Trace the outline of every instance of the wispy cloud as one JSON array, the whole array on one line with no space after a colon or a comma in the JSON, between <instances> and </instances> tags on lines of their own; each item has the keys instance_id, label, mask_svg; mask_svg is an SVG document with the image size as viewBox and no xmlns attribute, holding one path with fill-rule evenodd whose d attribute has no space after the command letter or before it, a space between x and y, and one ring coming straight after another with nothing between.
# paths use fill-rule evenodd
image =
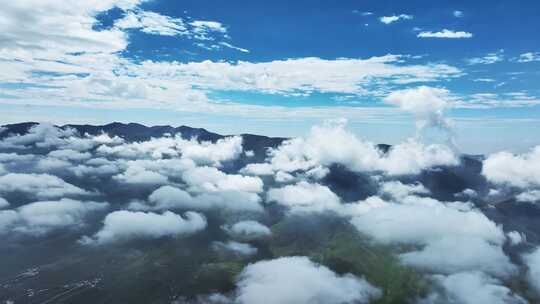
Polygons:
<instances>
[{"instance_id":1,"label":"wispy cloud","mask_svg":"<svg viewBox=\"0 0 540 304\"><path fill-rule=\"evenodd\" d=\"M466 60L468 64L472 65L479 64L492 64L503 61L504 59L504 50L501 49L500 51L494 52L489 53L482 57L471 58Z\"/></svg>"},{"instance_id":2,"label":"wispy cloud","mask_svg":"<svg viewBox=\"0 0 540 304\"><path fill-rule=\"evenodd\" d=\"M447 38L451 39L466 38L472 38L473 34L469 32L461 31L455 31L447 29L443 29L443 30L436 32L428 31L424 31L417 34L417 37L422 38Z\"/></svg>"},{"instance_id":3,"label":"wispy cloud","mask_svg":"<svg viewBox=\"0 0 540 304\"><path fill-rule=\"evenodd\" d=\"M409 20L413 19L413 17L412 15L404 14L399 14L401 15L383 16L379 18L380 22L385 23L383 24L388 24L401 20Z\"/></svg>"}]
</instances>

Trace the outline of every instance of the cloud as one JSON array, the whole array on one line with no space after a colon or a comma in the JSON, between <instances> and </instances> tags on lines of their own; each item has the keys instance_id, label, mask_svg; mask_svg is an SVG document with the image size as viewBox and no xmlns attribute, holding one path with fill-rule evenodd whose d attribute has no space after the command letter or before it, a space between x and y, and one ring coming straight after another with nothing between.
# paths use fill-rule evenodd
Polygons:
<instances>
[{"instance_id":1,"label":"cloud","mask_svg":"<svg viewBox=\"0 0 540 304\"><path fill-rule=\"evenodd\" d=\"M499 152L488 156L483 163L482 173L490 182L501 184L507 184L512 186L524 188L529 187L540 187L540 146L537 146L529 152L518 156L508 152Z\"/></svg>"},{"instance_id":2,"label":"cloud","mask_svg":"<svg viewBox=\"0 0 540 304\"><path fill-rule=\"evenodd\" d=\"M358 172L381 171L390 175L418 174L423 170L435 166L456 165L460 162L454 152L446 146L433 144L425 145L415 140L411 140L394 146L386 153L382 153L375 144L363 140L345 129L346 120L327 121L321 126L314 126L306 138L300 137L286 141L279 147L271 150L266 164L251 165L245 168L243 172L249 173L268 174L270 170L287 172L306 171L322 166L328 166L334 164L341 164L353 171ZM328 142L327 138L333 138L332 142Z\"/></svg>"},{"instance_id":3,"label":"cloud","mask_svg":"<svg viewBox=\"0 0 540 304\"><path fill-rule=\"evenodd\" d=\"M528 269L527 275L528 281L530 285L536 292L536 293L540 295L540 248L536 248L535 250L530 253L524 255L523 258L525 262Z\"/></svg>"},{"instance_id":4,"label":"cloud","mask_svg":"<svg viewBox=\"0 0 540 304\"><path fill-rule=\"evenodd\" d=\"M429 190L425 188L422 184L418 183L414 184L404 184L399 181L391 181L385 182L380 186L380 192L391 196L395 200L399 200L407 197L412 195L425 194L429 194Z\"/></svg>"},{"instance_id":5,"label":"cloud","mask_svg":"<svg viewBox=\"0 0 540 304\"><path fill-rule=\"evenodd\" d=\"M540 61L540 52L529 52L521 54L520 53L519 57L514 59L516 61L520 63L526 63L531 62Z\"/></svg>"},{"instance_id":6,"label":"cloud","mask_svg":"<svg viewBox=\"0 0 540 304\"><path fill-rule=\"evenodd\" d=\"M448 274L463 271L477 270L497 276L502 277L517 273L517 268L512 264L499 245L494 245L484 240L473 238L463 237L445 237L437 240L429 242L423 249L402 254L399 257L404 264L431 271Z\"/></svg>"},{"instance_id":7,"label":"cloud","mask_svg":"<svg viewBox=\"0 0 540 304\"><path fill-rule=\"evenodd\" d=\"M42 201L30 203L13 210L2 211L1 220L4 226L9 226L10 230L16 232L32 235L39 236L58 228L80 228L84 223L84 217L90 213L107 209L110 204L88 201L80 201L69 199L63 199L56 201Z\"/></svg>"},{"instance_id":8,"label":"cloud","mask_svg":"<svg viewBox=\"0 0 540 304\"><path fill-rule=\"evenodd\" d=\"M441 128L445 130L449 130L449 123L444 116L444 112L449 106L449 91L445 89L429 87L427 86L420 86L420 87L395 91L388 95L384 100L387 103L399 106L400 109L412 113L416 119L418 128L423 129L429 127L434 127Z\"/></svg>"},{"instance_id":9,"label":"cloud","mask_svg":"<svg viewBox=\"0 0 540 304\"><path fill-rule=\"evenodd\" d=\"M463 272L446 276L435 276L435 278L444 289L444 294L432 294L428 299L421 303L455 303L470 304L483 303L506 304L524 304L528 303L525 299L515 294L508 288L502 285L501 282L480 272Z\"/></svg>"},{"instance_id":10,"label":"cloud","mask_svg":"<svg viewBox=\"0 0 540 304\"><path fill-rule=\"evenodd\" d=\"M479 64L492 64L503 61L504 59L504 50L498 50L500 51L496 52L489 53L482 57L475 58L471 58L467 60L468 64L472 65Z\"/></svg>"},{"instance_id":11,"label":"cloud","mask_svg":"<svg viewBox=\"0 0 540 304\"><path fill-rule=\"evenodd\" d=\"M257 194L239 191L221 191L209 192L193 195L186 191L170 186L162 186L153 192L148 198L149 204L143 204L137 203L131 206L134 209L164 210L173 209L192 209L197 210L224 209L236 211L251 211L258 212L263 210L260 204L260 198Z\"/></svg>"},{"instance_id":12,"label":"cloud","mask_svg":"<svg viewBox=\"0 0 540 304\"><path fill-rule=\"evenodd\" d=\"M479 210L471 209L471 205L457 202L451 203L443 203L431 198L422 198L415 196L396 198L396 202L372 204L363 209L361 213L352 213L351 223L362 233L371 237L377 242L388 244L409 244L421 246L416 249L411 249L399 255L402 262L418 268L435 272L449 274L463 271L476 270L492 274L501 277L507 277L516 273L517 269L501 249L507 239L501 228L491 221ZM359 207L366 203L359 202Z\"/></svg>"},{"instance_id":13,"label":"cloud","mask_svg":"<svg viewBox=\"0 0 540 304\"><path fill-rule=\"evenodd\" d=\"M21 192L29 196L40 198L53 198L67 196L72 196L87 195L91 193L87 191L68 183L61 179L55 176L47 174L34 174L12 173L0 176L0 193L4 193Z\"/></svg>"},{"instance_id":14,"label":"cloud","mask_svg":"<svg viewBox=\"0 0 540 304\"><path fill-rule=\"evenodd\" d=\"M10 203L4 198L0 197L0 209L2 209L10 206Z\"/></svg>"},{"instance_id":15,"label":"cloud","mask_svg":"<svg viewBox=\"0 0 540 304\"><path fill-rule=\"evenodd\" d=\"M417 37L422 38L448 38L452 39L467 38L472 38L473 34L469 32L461 31L454 31L452 30L444 29L438 32L427 31L423 31L417 34Z\"/></svg>"},{"instance_id":16,"label":"cloud","mask_svg":"<svg viewBox=\"0 0 540 304\"><path fill-rule=\"evenodd\" d=\"M261 261L247 266L240 275L237 285L237 303L255 303L263 299L269 304L278 303L282 304L323 303L367 303L372 299L377 298L381 295L381 291L363 279L349 274L339 276L324 266L313 263L306 257L285 257L267 261Z\"/></svg>"},{"instance_id":17,"label":"cloud","mask_svg":"<svg viewBox=\"0 0 540 304\"><path fill-rule=\"evenodd\" d=\"M120 174L113 176L113 180L114 179L122 183L128 184L151 185L160 185L168 183L168 178L156 172L147 170L143 167L132 165L127 168L127 170Z\"/></svg>"},{"instance_id":18,"label":"cloud","mask_svg":"<svg viewBox=\"0 0 540 304\"><path fill-rule=\"evenodd\" d=\"M271 230L267 227L256 221L250 220L242 221L236 223L231 226L223 226L222 228L232 237L240 240L249 241L263 238L267 237L271 235Z\"/></svg>"},{"instance_id":19,"label":"cloud","mask_svg":"<svg viewBox=\"0 0 540 304\"><path fill-rule=\"evenodd\" d=\"M532 190L524 192L516 196L516 199L521 202L536 202L540 201L540 190Z\"/></svg>"},{"instance_id":20,"label":"cloud","mask_svg":"<svg viewBox=\"0 0 540 304\"><path fill-rule=\"evenodd\" d=\"M239 191L255 193L259 193L263 191L263 181L258 177L245 176L234 174L226 174L216 168L204 166L206 167L198 167L191 169L185 171L182 176L183 180L189 185L192 190L200 192L229 191Z\"/></svg>"},{"instance_id":21,"label":"cloud","mask_svg":"<svg viewBox=\"0 0 540 304\"><path fill-rule=\"evenodd\" d=\"M379 18L379 21L385 24L389 24L400 20L409 20L413 19L413 17L412 15L404 14L399 14L401 15L384 16Z\"/></svg>"},{"instance_id":22,"label":"cloud","mask_svg":"<svg viewBox=\"0 0 540 304\"><path fill-rule=\"evenodd\" d=\"M220 42L219 45L232 49L234 49L244 53L248 53L251 52L247 49L238 47L226 42Z\"/></svg>"},{"instance_id":23,"label":"cloud","mask_svg":"<svg viewBox=\"0 0 540 304\"><path fill-rule=\"evenodd\" d=\"M169 211L159 214L156 213L134 212L122 210L110 213L104 220L103 228L91 237L84 237L80 240L82 244L92 245L94 244L99 245L122 241L128 241L134 239L151 239L165 237L175 237L193 234L206 228L207 223L205 217L198 213L194 212L186 212L184 217Z\"/></svg>"},{"instance_id":24,"label":"cloud","mask_svg":"<svg viewBox=\"0 0 540 304\"><path fill-rule=\"evenodd\" d=\"M338 196L331 191L328 187L317 184L312 184L302 181L294 185L290 185L280 188L273 188L267 191L267 201L277 203L290 208L291 212L320 212L339 209L340 204L340 200Z\"/></svg>"},{"instance_id":25,"label":"cloud","mask_svg":"<svg viewBox=\"0 0 540 304\"><path fill-rule=\"evenodd\" d=\"M214 250L221 251L229 252L239 256L251 256L256 254L258 250L254 247L249 244L236 242L234 241L228 241L226 242L214 242L212 245L214 249Z\"/></svg>"},{"instance_id":26,"label":"cloud","mask_svg":"<svg viewBox=\"0 0 540 304\"><path fill-rule=\"evenodd\" d=\"M457 10L456 9L453 13L454 17L459 18L465 17L464 16L464 15L463 11Z\"/></svg>"},{"instance_id":27,"label":"cloud","mask_svg":"<svg viewBox=\"0 0 540 304\"><path fill-rule=\"evenodd\" d=\"M174 18L153 12L140 10L135 11L130 11L121 19L115 22L114 27L120 29L139 29L143 32L149 34L168 36L189 35L189 31L182 18Z\"/></svg>"}]
</instances>

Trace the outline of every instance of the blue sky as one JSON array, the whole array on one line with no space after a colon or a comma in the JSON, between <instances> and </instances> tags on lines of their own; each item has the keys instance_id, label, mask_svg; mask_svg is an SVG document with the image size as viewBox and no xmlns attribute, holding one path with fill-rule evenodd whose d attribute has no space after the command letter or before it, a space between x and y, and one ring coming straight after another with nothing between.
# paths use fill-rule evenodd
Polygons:
<instances>
[{"instance_id":1,"label":"blue sky","mask_svg":"<svg viewBox=\"0 0 540 304\"><path fill-rule=\"evenodd\" d=\"M415 121L426 118L426 110L443 111L457 136L458 148L469 153L481 153L504 149L522 152L540 141L540 113L540 40L535 38L540 29L540 4L536 1L311 1L215 1L120 0L82 1L67 5L54 1L25 0L7 4L0 13L0 99L0 123L34 120L61 123L104 123L112 121L132 121L150 124L183 124L206 128L219 133L259 133L278 136L292 136L304 134L311 125L327 119L345 117L354 131L371 141L394 143L415 135ZM390 94L425 101L420 107L409 108L406 101L388 102ZM430 97L444 103L441 107L430 107Z\"/></svg>"}]
</instances>

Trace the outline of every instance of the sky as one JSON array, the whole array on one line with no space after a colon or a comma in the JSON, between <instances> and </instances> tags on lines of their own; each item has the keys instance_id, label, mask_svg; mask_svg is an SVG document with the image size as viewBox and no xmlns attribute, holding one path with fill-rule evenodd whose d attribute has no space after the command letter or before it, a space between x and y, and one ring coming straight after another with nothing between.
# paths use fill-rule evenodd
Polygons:
<instances>
[{"instance_id":1,"label":"sky","mask_svg":"<svg viewBox=\"0 0 540 304\"><path fill-rule=\"evenodd\" d=\"M540 103L540 40L536 38L540 29L540 3L533 1L243 1L92 0L70 3L48 0L21 0L3 4L0 17L0 124L28 121L101 124L115 121L143 123L149 125L187 125L225 134L252 133L274 136L298 136L306 133L311 126L328 119L346 118L350 129L358 135L373 142L395 144L417 134L419 124L444 125L452 130L458 150L468 153L487 153L499 150L522 152L540 143Z\"/></svg>"}]
</instances>

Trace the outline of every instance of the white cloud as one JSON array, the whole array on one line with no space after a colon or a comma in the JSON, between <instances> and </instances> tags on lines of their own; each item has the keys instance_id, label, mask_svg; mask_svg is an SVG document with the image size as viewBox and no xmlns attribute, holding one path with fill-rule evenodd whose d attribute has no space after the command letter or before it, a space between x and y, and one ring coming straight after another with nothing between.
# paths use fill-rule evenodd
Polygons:
<instances>
[{"instance_id":1,"label":"white cloud","mask_svg":"<svg viewBox=\"0 0 540 304\"><path fill-rule=\"evenodd\" d=\"M216 168L204 166L206 167L198 167L185 171L182 176L183 180L190 186L190 189L199 192L231 191L239 191L255 193L260 193L263 189L263 181L258 177L245 176L233 174L226 174Z\"/></svg>"},{"instance_id":2,"label":"white cloud","mask_svg":"<svg viewBox=\"0 0 540 304\"><path fill-rule=\"evenodd\" d=\"M314 126L305 138L301 137L286 141L279 147L270 151L268 162L271 165L251 165L245 168L243 172L250 173L267 174L271 170L277 171L292 172L299 170L306 171L321 166L327 166L333 164L341 164L354 171L381 171L391 175L416 174L427 168L442 165L456 165L460 162L454 152L446 146L433 144L429 145L422 144L417 141L412 140L393 146L388 153L384 154L373 143L364 141L345 129L346 120L334 120L325 122L322 126ZM331 142L326 139L333 138Z\"/></svg>"},{"instance_id":3,"label":"white cloud","mask_svg":"<svg viewBox=\"0 0 540 304\"><path fill-rule=\"evenodd\" d=\"M540 52L529 52L521 54L520 53L519 57L514 59L516 61L522 63L526 63L531 62L540 61Z\"/></svg>"},{"instance_id":4,"label":"white cloud","mask_svg":"<svg viewBox=\"0 0 540 304\"><path fill-rule=\"evenodd\" d=\"M10 204L5 198L1 197L0 198L0 209L2 209L10 206Z\"/></svg>"},{"instance_id":5,"label":"white cloud","mask_svg":"<svg viewBox=\"0 0 540 304\"><path fill-rule=\"evenodd\" d=\"M410 244L420 246L399 255L402 262L409 265L435 272L449 274L463 271L476 270L486 272L501 277L507 277L516 273L517 269L503 252L502 247L507 239L501 228L491 221L481 212L472 208L470 204L456 202L450 203L443 203L431 198L422 198L414 196L397 198L395 202L387 203L379 203L368 205L359 212L349 212L352 216L351 223L362 233L372 237L375 241L387 244ZM359 202L357 208L361 208L366 202Z\"/></svg>"},{"instance_id":6,"label":"white cloud","mask_svg":"<svg viewBox=\"0 0 540 304\"><path fill-rule=\"evenodd\" d=\"M73 228L79 227L84 224L84 217L88 214L92 212L105 210L109 207L109 203L103 203L88 201L80 201L68 199L62 199L58 201L43 201L27 204L22 206L17 209L20 221L18 225L13 228L14 231L30 234L39 235L46 233L53 229L64 228L64 227Z\"/></svg>"},{"instance_id":7,"label":"white cloud","mask_svg":"<svg viewBox=\"0 0 540 304\"><path fill-rule=\"evenodd\" d=\"M463 11L457 10L456 9L453 13L454 17L458 18L462 18L464 15Z\"/></svg>"},{"instance_id":8,"label":"white cloud","mask_svg":"<svg viewBox=\"0 0 540 304\"><path fill-rule=\"evenodd\" d=\"M478 238L496 244L504 244L505 237L501 228L491 221L482 213L476 210L462 211L429 198L409 197L408 200L402 200L403 204L387 204L380 208L374 208L363 215L352 219L352 223L358 230L371 236L379 242L388 243L408 243L425 244L449 236Z\"/></svg>"},{"instance_id":9,"label":"white cloud","mask_svg":"<svg viewBox=\"0 0 540 304\"><path fill-rule=\"evenodd\" d=\"M390 181L388 182L384 182L380 187L380 192L386 194L390 195L394 200L399 200L411 195L424 194L429 194L429 190L424 187L421 183L413 184L404 184L399 181Z\"/></svg>"},{"instance_id":10,"label":"white cloud","mask_svg":"<svg viewBox=\"0 0 540 304\"><path fill-rule=\"evenodd\" d=\"M13 210L8 210L0 211L0 227L3 227L2 232L12 231L37 236L47 233L55 229L66 228L74 229L79 228L85 224L84 218L90 213L107 209L110 204L88 201L80 201L64 198L57 201L42 201L30 203Z\"/></svg>"},{"instance_id":11,"label":"white cloud","mask_svg":"<svg viewBox=\"0 0 540 304\"><path fill-rule=\"evenodd\" d=\"M445 29L442 30L438 32L427 31L423 31L417 34L417 37L422 38L448 38L452 39L465 38L472 38L473 34L469 32L461 31L456 31Z\"/></svg>"},{"instance_id":12,"label":"white cloud","mask_svg":"<svg viewBox=\"0 0 540 304\"><path fill-rule=\"evenodd\" d=\"M401 20L409 20L413 19L413 17L412 15L404 14L399 14L401 15L384 16L379 18L380 22L385 23L383 24L388 24Z\"/></svg>"},{"instance_id":13,"label":"white cloud","mask_svg":"<svg viewBox=\"0 0 540 304\"><path fill-rule=\"evenodd\" d=\"M532 190L524 192L516 196L516 199L521 202L539 202L540 200L540 190Z\"/></svg>"},{"instance_id":14,"label":"white cloud","mask_svg":"<svg viewBox=\"0 0 540 304\"><path fill-rule=\"evenodd\" d=\"M10 173L0 177L0 193L22 192L30 196L40 198L53 198L73 195L73 196L90 194L90 193L80 188L68 183L61 179L55 176L47 174L32 174Z\"/></svg>"},{"instance_id":15,"label":"white cloud","mask_svg":"<svg viewBox=\"0 0 540 304\"><path fill-rule=\"evenodd\" d=\"M182 18L175 18L148 11L137 10L135 11L129 11L125 16L125 17L115 22L114 26L119 29L140 29L143 33L151 34L168 36L185 35L189 35L189 31Z\"/></svg>"},{"instance_id":16,"label":"white cloud","mask_svg":"<svg viewBox=\"0 0 540 304\"><path fill-rule=\"evenodd\" d=\"M449 129L449 123L444 116L444 111L450 106L449 102L450 98L448 90L444 89L425 86L421 86L416 88L394 91L383 100L388 103L399 106L403 110L411 113L415 116L417 123L417 128L422 129L428 127L439 127L445 129Z\"/></svg>"},{"instance_id":17,"label":"white cloud","mask_svg":"<svg viewBox=\"0 0 540 304\"><path fill-rule=\"evenodd\" d=\"M128 184L151 185L160 185L168 183L168 178L156 172L147 170L143 167L131 165L124 172L117 175L113 176L114 179L122 183Z\"/></svg>"},{"instance_id":18,"label":"white cloud","mask_svg":"<svg viewBox=\"0 0 540 304\"><path fill-rule=\"evenodd\" d=\"M444 289L444 295L440 294L433 294L427 299L426 303L450 303L473 304L482 303L505 304L524 304L528 303L525 299L515 294L508 288L502 285L501 282L480 272L463 272L445 276L433 276Z\"/></svg>"},{"instance_id":19,"label":"white cloud","mask_svg":"<svg viewBox=\"0 0 540 304\"><path fill-rule=\"evenodd\" d=\"M229 241L225 242L214 242L213 245L214 249L219 251L223 251L230 252L236 255L241 256L250 256L256 254L258 250L254 247L249 244L236 242L234 241Z\"/></svg>"},{"instance_id":20,"label":"white cloud","mask_svg":"<svg viewBox=\"0 0 540 304\"><path fill-rule=\"evenodd\" d=\"M532 252L524 255L523 258L525 262L528 269L527 275L528 281L531 287L540 295L540 248L537 248Z\"/></svg>"},{"instance_id":21,"label":"white cloud","mask_svg":"<svg viewBox=\"0 0 540 304\"><path fill-rule=\"evenodd\" d=\"M483 163L482 174L490 181L495 183L506 184L518 187L536 187L540 186L540 146L537 146L529 152L518 156L508 152L499 152L488 156Z\"/></svg>"},{"instance_id":22,"label":"white cloud","mask_svg":"<svg viewBox=\"0 0 540 304\"><path fill-rule=\"evenodd\" d=\"M324 266L313 263L306 257L285 257L267 261L261 261L247 266L241 274L237 286L237 303L255 303L265 298L265 303L271 304L278 303L282 304L323 303L367 303L372 299L377 298L381 295L381 291L364 280L349 274L339 276Z\"/></svg>"},{"instance_id":23,"label":"white cloud","mask_svg":"<svg viewBox=\"0 0 540 304\"><path fill-rule=\"evenodd\" d=\"M244 53L248 53L251 52L247 49L238 47L226 42L220 42L219 45L232 49L234 49Z\"/></svg>"},{"instance_id":24,"label":"white cloud","mask_svg":"<svg viewBox=\"0 0 540 304\"><path fill-rule=\"evenodd\" d=\"M479 64L492 64L503 61L504 59L504 50L500 50L496 52L489 53L482 57L472 58L468 59L467 62L472 65Z\"/></svg>"},{"instance_id":25,"label":"white cloud","mask_svg":"<svg viewBox=\"0 0 540 304\"><path fill-rule=\"evenodd\" d=\"M135 239L148 239L166 237L175 237L193 234L206 228L207 223L205 217L198 213L192 212L186 212L184 217L169 211L159 214L155 213L133 212L123 210L110 213L104 220L104 227L92 237L85 237L81 239L81 243L86 244L104 244Z\"/></svg>"},{"instance_id":26,"label":"white cloud","mask_svg":"<svg viewBox=\"0 0 540 304\"><path fill-rule=\"evenodd\" d=\"M517 245L522 243L526 241L526 235L517 231L511 231L507 233L507 237L510 244L511 245Z\"/></svg>"},{"instance_id":27,"label":"white cloud","mask_svg":"<svg viewBox=\"0 0 540 304\"><path fill-rule=\"evenodd\" d=\"M331 191L328 187L317 184L312 184L302 181L294 185L288 185L281 188L273 188L267 191L267 201L277 203L290 208L291 212L322 212L330 210L337 210L340 206L340 200L338 196Z\"/></svg>"},{"instance_id":28,"label":"white cloud","mask_svg":"<svg viewBox=\"0 0 540 304\"><path fill-rule=\"evenodd\" d=\"M517 272L517 268L512 264L499 245L494 245L484 240L475 238L463 237L444 237L439 240L435 240L428 243L425 247L418 251L414 251L402 254L399 257L404 264L440 273L449 274L462 271L476 270L502 277L506 277Z\"/></svg>"},{"instance_id":29,"label":"white cloud","mask_svg":"<svg viewBox=\"0 0 540 304\"><path fill-rule=\"evenodd\" d=\"M251 211L258 212L262 210L260 203L260 198L257 194L253 193L238 191L221 191L207 192L197 195L193 195L186 191L170 186L162 186L151 194L148 199L150 204L148 205L138 203L132 206L133 209L165 210L172 209L183 209L208 210L216 208L237 211Z\"/></svg>"},{"instance_id":30,"label":"white cloud","mask_svg":"<svg viewBox=\"0 0 540 304\"><path fill-rule=\"evenodd\" d=\"M270 236L271 232L269 228L256 221L248 220L242 221L236 223L231 226L223 226L223 229L232 237L236 239L247 241L263 238Z\"/></svg>"}]
</instances>

